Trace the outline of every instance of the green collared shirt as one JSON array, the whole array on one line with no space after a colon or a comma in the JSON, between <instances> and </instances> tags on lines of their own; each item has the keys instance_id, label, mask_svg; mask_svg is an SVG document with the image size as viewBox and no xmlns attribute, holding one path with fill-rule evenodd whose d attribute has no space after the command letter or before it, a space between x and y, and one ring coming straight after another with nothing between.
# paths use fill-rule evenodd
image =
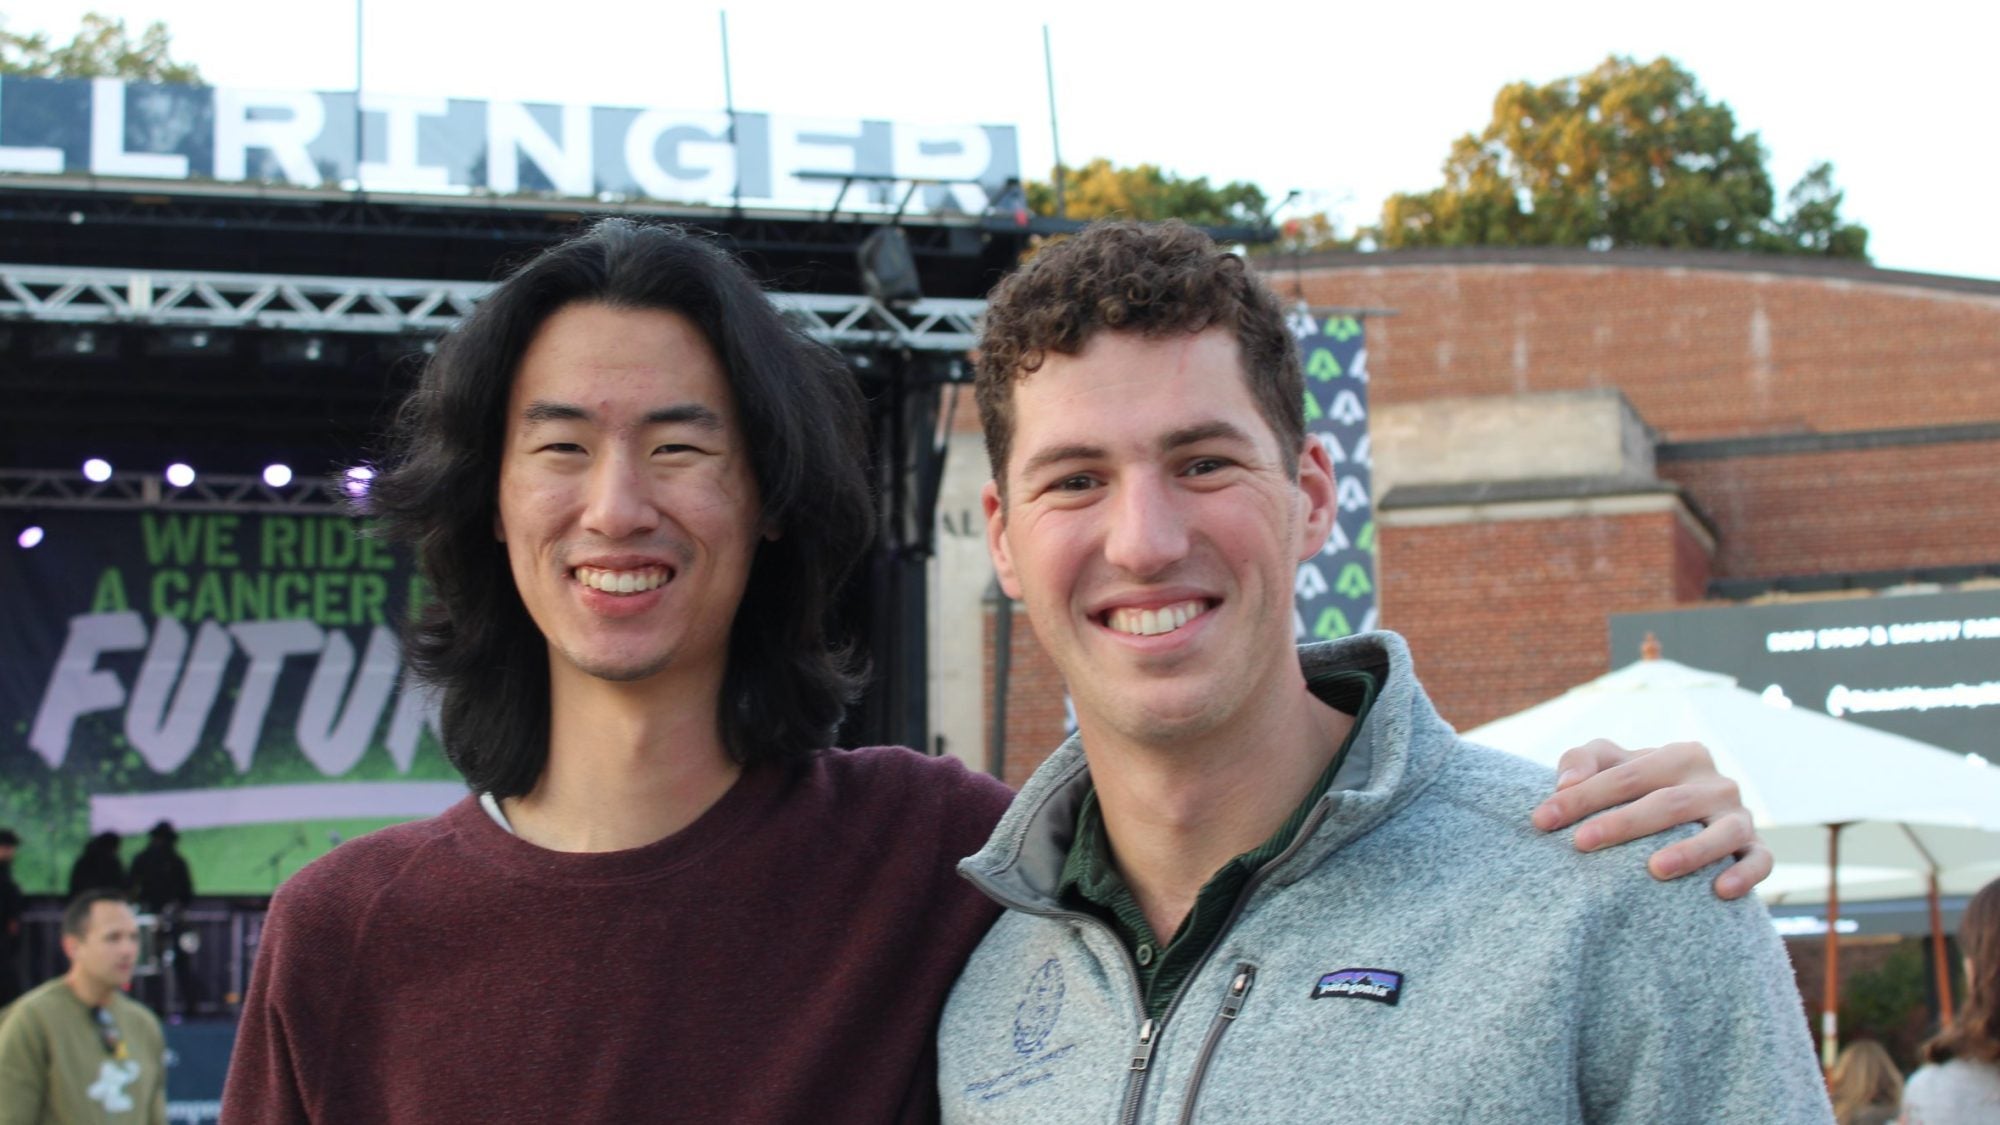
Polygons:
<instances>
[{"instance_id":1,"label":"green collared shirt","mask_svg":"<svg viewBox=\"0 0 2000 1125\"><path fill-rule=\"evenodd\" d=\"M1106 920L1123 941L1137 969L1149 1017L1157 1019L1216 938L1252 874L1287 848L1340 768L1373 701L1377 685L1374 677L1363 671L1344 671L1313 680L1309 686L1321 700L1356 719L1343 743L1296 809L1263 844L1226 862L1202 887L1192 908L1170 941L1161 944L1113 861L1094 788L1081 800L1075 836L1062 871L1058 892L1065 904Z\"/></svg>"}]
</instances>

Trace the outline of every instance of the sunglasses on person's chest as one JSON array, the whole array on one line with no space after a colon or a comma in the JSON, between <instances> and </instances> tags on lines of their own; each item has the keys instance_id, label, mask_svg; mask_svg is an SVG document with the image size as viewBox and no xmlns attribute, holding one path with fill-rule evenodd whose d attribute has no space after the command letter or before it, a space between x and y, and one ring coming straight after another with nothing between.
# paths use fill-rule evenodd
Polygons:
<instances>
[{"instance_id":1,"label":"sunglasses on person's chest","mask_svg":"<svg viewBox=\"0 0 2000 1125\"><path fill-rule=\"evenodd\" d=\"M122 1035L112 1014L107 1007L98 1007L93 1010L101 1041L107 1052L115 1059L121 1060L125 1057L126 1051Z\"/></svg>"}]
</instances>

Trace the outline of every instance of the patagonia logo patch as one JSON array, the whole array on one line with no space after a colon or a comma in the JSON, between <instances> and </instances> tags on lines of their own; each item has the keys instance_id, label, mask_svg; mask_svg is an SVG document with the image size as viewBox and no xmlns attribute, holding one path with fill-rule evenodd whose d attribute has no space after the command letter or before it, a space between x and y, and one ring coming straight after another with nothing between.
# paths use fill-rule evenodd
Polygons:
<instances>
[{"instance_id":1,"label":"patagonia logo patch","mask_svg":"<svg viewBox=\"0 0 2000 1125\"><path fill-rule=\"evenodd\" d=\"M1393 1006L1398 1003L1403 982L1403 974L1394 971L1369 968L1350 968L1329 973L1319 978L1311 993L1312 999L1333 998L1352 998L1369 1000Z\"/></svg>"}]
</instances>

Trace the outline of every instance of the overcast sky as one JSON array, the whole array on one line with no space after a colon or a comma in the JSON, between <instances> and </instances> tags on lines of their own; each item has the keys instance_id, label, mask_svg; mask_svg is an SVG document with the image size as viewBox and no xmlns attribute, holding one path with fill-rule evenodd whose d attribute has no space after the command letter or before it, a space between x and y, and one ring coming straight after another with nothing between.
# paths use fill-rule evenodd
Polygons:
<instances>
[{"instance_id":1,"label":"overcast sky","mask_svg":"<svg viewBox=\"0 0 2000 1125\"><path fill-rule=\"evenodd\" d=\"M1095 156L1159 164L1181 174L1256 181L1275 201L1296 187L1306 209L1328 209L1351 225L1374 220L1387 193L1433 187L1452 139L1487 122L1494 93L1510 80L1546 81L1588 70L1609 54L1676 57L1765 142L1780 195L1816 160L1831 160L1847 197L1842 214L1867 225L1878 266L2000 279L2000 224L1991 207L2000 173L1990 55L2000 36L2000 5L1910 0L1887 6L1696 0L1640 5L1546 1L1361 5L1235 0L1192 8L1210 16L1200 27L1163 16L1167 6L1073 0L959 4L732 2L728 5L731 66L737 108L784 115L1017 125L1027 174L1044 175L1052 156L1041 27L1051 29L1062 154L1073 165ZM365 86L378 92L719 110L724 86L717 6L565 0L559 3L372 0L364 8ZM298 0L259 7L208 0L8 0L7 28L71 33L87 10L168 23L179 58L196 63L214 85L335 91L355 84L354 0Z\"/></svg>"}]
</instances>

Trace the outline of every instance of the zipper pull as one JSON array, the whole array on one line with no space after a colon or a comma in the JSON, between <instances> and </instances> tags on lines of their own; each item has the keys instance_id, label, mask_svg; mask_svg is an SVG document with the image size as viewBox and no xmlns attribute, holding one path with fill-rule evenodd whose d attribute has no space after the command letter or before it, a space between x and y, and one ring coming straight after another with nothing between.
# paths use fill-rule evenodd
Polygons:
<instances>
[{"instance_id":1,"label":"zipper pull","mask_svg":"<svg viewBox=\"0 0 2000 1125\"><path fill-rule=\"evenodd\" d=\"M1232 1020L1236 1018L1254 981L1256 970L1254 966L1246 963L1238 966L1239 970L1232 982L1223 1002L1220 1014L1222 1018Z\"/></svg>"},{"instance_id":2,"label":"zipper pull","mask_svg":"<svg viewBox=\"0 0 2000 1125\"><path fill-rule=\"evenodd\" d=\"M1142 1025L1137 1043L1128 1068L1134 1072L1146 1070L1153 1050L1155 1030L1155 1021L1149 1017Z\"/></svg>"}]
</instances>

